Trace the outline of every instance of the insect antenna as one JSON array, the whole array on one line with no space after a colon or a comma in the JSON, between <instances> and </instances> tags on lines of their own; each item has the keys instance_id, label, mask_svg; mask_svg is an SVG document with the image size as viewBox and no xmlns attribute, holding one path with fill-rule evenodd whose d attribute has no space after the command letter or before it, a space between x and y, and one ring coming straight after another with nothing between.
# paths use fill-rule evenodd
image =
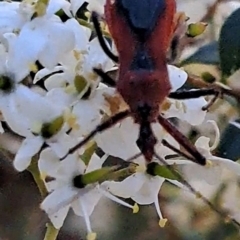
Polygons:
<instances>
[{"instance_id":1,"label":"insect antenna","mask_svg":"<svg viewBox=\"0 0 240 240\"><path fill-rule=\"evenodd\" d=\"M73 147L69 149L68 153L63 157L59 160L64 160L68 155L73 153L78 149L84 145L93 138L96 134L101 132L109 128L125 118L131 115L131 113L129 110L125 110L127 111L120 112L108 119L99 125L93 130L81 141Z\"/></svg>"},{"instance_id":2,"label":"insect antenna","mask_svg":"<svg viewBox=\"0 0 240 240\"><path fill-rule=\"evenodd\" d=\"M119 57L114 54L109 48L106 43L101 30L99 21L98 20L98 14L96 12L92 12L92 20L94 27L94 28L96 32L99 43L106 55L112 60L117 63L119 62Z\"/></svg>"},{"instance_id":3,"label":"insect antenna","mask_svg":"<svg viewBox=\"0 0 240 240\"><path fill-rule=\"evenodd\" d=\"M171 173L175 175L176 178L180 179L181 183L185 186L186 186L189 191L192 192L195 196L199 198L208 206L221 217L227 222L230 221L235 224L235 225L239 230L240 226L240 223L235 219L231 217L226 213L218 208L210 201L205 197L190 184L180 173L176 171L170 166L168 164L165 160L158 155L159 154L154 153L154 155L164 166L168 168L169 171L171 171Z\"/></svg>"}]
</instances>

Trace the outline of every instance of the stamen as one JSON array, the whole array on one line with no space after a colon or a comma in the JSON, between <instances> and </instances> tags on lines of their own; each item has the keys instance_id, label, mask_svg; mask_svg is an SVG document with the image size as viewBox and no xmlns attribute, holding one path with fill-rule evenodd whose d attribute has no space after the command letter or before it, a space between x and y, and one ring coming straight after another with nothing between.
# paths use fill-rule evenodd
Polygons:
<instances>
[{"instance_id":1,"label":"stamen","mask_svg":"<svg viewBox=\"0 0 240 240\"><path fill-rule=\"evenodd\" d=\"M139 207L137 203L135 203L133 207L133 212L134 214L139 212Z\"/></svg>"},{"instance_id":2,"label":"stamen","mask_svg":"<svg viewBox=\"0 0 240 240\"><path fill-rule=\"evenodd\" d=\"M157 213L160 219L159 221L159 225L161 228L165 227L165 223L166 224L168 220L165 218L163 218L162 214L160 209L158 196L156 196L156 198L154 202Z\"/></svg>"},{"instance_id":3,"label":"stamen","mask_svg":"<svg viewBox=\"0 0 240 240\"><path fill-rule=\"evenodd\" d=\"M81 199L79 199L81 210L82 208L83 214L83 215L85 222L87 228L88 234L89 235L94 232L92 232L92 231L89 217L86 211L86 209Z\"/></svg>"},{"instance_id":4,"label":"stamen","mask_svg":"<svg viewBox=\"0 0 240 240\"><path fill-rule=\"evenodd\" d=\"M139 209L137 205L136 204L133 206L125 202L113 195L109 192L101 188L99 188L99 190L103 195L111 200L120 204L126 207L133 209L133 213L137 213Z\"/></svg>"},{"instance_id":5,"label":"stamen","mask_svg":"<svg viewBox=\"0 0 240 240\"><path fill-rule=\"evenodd\" d=\"M86 238L88 239L86 240L95 240L97 236L97 234L93 232L89 233L88 233Z\"/></svg>"},{"instance_id":6,"label":"stamen","mask_svg":"<svg viewBox=\"0 0 240 240\"><path fill-rule=\"evenodd\" d=\"M220 140L220 132L216 122L212 120L211 120L207 121L207 122L212 124L215 132L215 136L216 134L215 139L213 144L210 148L210 151L212 151L216 149L219 144Z\"/></svg>"}]
</instances>

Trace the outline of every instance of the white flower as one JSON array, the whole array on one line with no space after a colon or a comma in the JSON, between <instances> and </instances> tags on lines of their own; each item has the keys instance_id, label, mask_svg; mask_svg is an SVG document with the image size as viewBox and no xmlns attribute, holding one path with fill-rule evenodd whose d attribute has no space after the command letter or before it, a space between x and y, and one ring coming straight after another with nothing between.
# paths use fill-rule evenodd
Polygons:
<instances>
[{"instance_id":1,"label":"white flower","mask_svg":"<svg viewBox=\"0 0 240 240\"><path fill-rule=\"evenodd\" d=\"M87 91L90 86L92 94L98 85L101 79L93 72L93 68L100 68L104 71L111 69L113 65L113 63L104 53L96 37L89 42L89 34L84 27L80 26L78 22L74 19L71 19L66 22L66 26L74 32L75 36L75 45L74 49L63 56L62 57L60 62L62 66L57 66L51 70L45 69L40 70L36 75L34 79L34 83L35 83L47 75L53 74L45 80L45 85L48 90L58 87L65 87L67 83L69 90L70 86L75 86L74 81L78 75L84 78L86 82L86 86L78 97L81 98ZM60 74L58 71L62 71ZM58 73L54 74L56 71Z\"/></svg>"},{"instance_id":2,"label":"white flower","mask_svg":"<svg viewBox=\"0 0 240 240\"><path fill-rule=\"evenodd\" d=\"M62 157L68 152L69 148L75 144L75 140L73 139L66 133L67 127L64 123L63 109L46 98L35 93L23 86L17 88L22 90L20 93L24 95L15 95L15 103L10 104L6 101L6 107L8 107L8 111L3 111L3 115L5 120L15 133L26 137L16 155L14 161L14 166L18 171L22 171L27 168L31 161L31 159L40 149L44 142L51 147L54 152L60 157ZM48 127L51 125L52 123L52 127Z\"/></svg>"},{"instance_id":3,"label":"white flower","mask_svg":"<svg viewBox=\"0 0 240 240\"><path fill-rule=\"evenodd\" d=\"M206 106L207 102L204 98L205 97L200 97L196 99L182 100L167 99L167 102L169 106L167 109L162 109L165 117L168 118L176 117L182 121L186 121L192 125L197 125L201 124L204 120L207 112L202 110L202 107ZM172 87L171 92L174 92L184 85L187 79L187 73L184 71L174 66L168 64L169 79L171 83Z\"/></svg>"},{"instance_id":4,"label":"white flower","mask_svg":"<svg viewBox=\"0 0 240 240\"><path fill-rule=\"evenodd\" d=\"M17 2L8 2L2 1L4 2L0 2L0 35L2 35L5 33L17 31L19 31L25 22L24 15L23 15L18 12L19 4L21 3Z\"/></svg>"},{"instance_id":5,"label":"white flower","mask_svg":"<svg viewBox=\"0 0 240 240\"><path fill-rule=\"evenodd\" d=\"M134 123L134 120L130 117L129 117L95 137L95 139L99 147L106 153L126 160L132 157L140 152L136 144L136 140L138 139L139 131L139 125ZM166 110L164 110L164 115L166 118L173 117L177 117L181 120L186 120L193 125L199 123L204 120L206 112L202 111L201 107L205 105L206 101L202 98L198 99L181 101L175 100L168 100L170 104ZM169 65L168 68L170 78L172 87L172 91L175 91L184 84L187 78L187 73L179 68ZM162 157L162 153L160 149L161 145L161 140L166 137L170 138L166 133L164 129L157 123L153 123L152 126L154 134L159 142L155 147L155 151ZM173 145L179 149L179 145L174 141ZM163 112L161 108L159 114ZM179 109L175 106L180 105ZM196 106L197 102L199 104Z\"/></svg>"},{"instance_id":6,"label":"white flower","mask_svg":"<svg viewBox=\"0 0 240 240\"><path fill-rule=\"evenodd\" d=\"M90 12L94 11L101 15L104 15L104 7L106 0L88 0L88 4L89 3L87 7L87 8Z\"/></svg>"},{"instance_id":7,"label":"white flower","mask_svg":"<svg viewBox=\"0 0 240 240\"><path fill-rule=\"evenodd\" d=\"M41 152L39 163L39 169L43 177L51 177L53 180L45 182L47 189L51 192L42 203L41 207L48 215L55 227L59 229L62 225L70 208L72 208L75 214L84 218L88 232L88 234L92 234L92 231L89 218L100 198L103 195L115 201L128 207L133 208L132 206L111 195L111 194L100 188L98 184L90 184L86 186L81 186L81 181L77 182L76 178L86 173L100 168L102 164L106 159L106 155L100 159L95 153L91 159L88 166L85 166L82 160L78 158L76 154L70 155L63 161L59 161L50 149L46 149Z\"/></svg>"},{"instance_id":8,"label":"white flower","mask_svg":"<svg viewBox=\"0 0 240 240\"><path fill-rule=\"evenodd\" d=\"M163 218L159 205L159 200L158 195L161 187L165 180L166 180L180 187L184 188L184 186L179 182L175 180L167 179L157 176L153 176L147 173L146 170L145 160L143 158L139 158L133 161L138 164L139 171L120 182L108 181L102 184L108 191L117 196L125 198L131 198L136 202L141 205L148 205L154 203L157 212L160 220L158 224L163 228L168 219Z\"/></svg>"},{"instance_id":9,"label":"white flower","mask_svg":"<svg viewBox=\"0 0 240 240\"><path fill-rule=\"evenodd\" d=\"M114 96L115 92L115 89L106 87L107 86L101 85L100 85L87 100L82 100L84 99L79 100L74 106L72 112L74 117L75 115L76 117L76 121L79 127L78 132L77 130L76 134L85 135L87 134L94 129L100 124L104 114L110 114L110 105L107 100L105 96Z\"/></svg>"},{"instance_id":10,"label":"white flower","mask_svg":"<svg viewBox=\"0 0 240 240\"><path fill-rule=\"evenodd\" d=\"M48 17L46 16L34 18L31 22L26 23L23 27L19 35L14 43L11 47L9 54L9 65L11 69L18 64L20 65L19 68L28 69L34 64L36 60L39 60L42 65L50 69L55 67L62 57L69 51L73 49L74 45L74 33L63 23L60 20L57 16Z\"/></svg>"},{"instance_id":11,"label":"white flower","mask_svg":"<svg viewBox=\"0 0 240 240\"><path fill-rule=\"evenodd\" d=\"M181 168L188 181L196 180L200 180L205 181L209 184L213 184L211 185L218 184L221 180L221 174L223 169L225 168L237 175L240 175L240 164L237 163L229 159L222 158L212 155L211 151L218 145L219 139L219 130L215 122L211 121L215 129L216 133L216 137L215 142L211 148L210 145L210 138L208 138L204 136L199 137L195 144L196 147L199 152L207 159L207 163L206 166L202 166L192 163L185 161L181 161L180 163L176 161L175 163L183 164L182 168ZM172 160L171 163L173 163Z\"/></svg>"},{"instance_id":12,"label":"white flower","mask_svg":"<svg viewBox=\"0 0 240 240\"><path fill-rule=\"evenodd\" d=\"M121 158L125 160L132 157L140 152L140 151L136 144L139 134L139 125L134 123L133 117L128 117L117 124L104 131L103 133L96 135L95 139L98 146L106 153L113 156ZM156 145L155 148L157 150L161 143L162 137L163 139L164 132L162 128L159 124L155 123L151 125L153 128L159 144Z\"/></svg>"},{"instance_id":13,"label":"white flower","mask_svg":"<svg viewBox=\"0 0 240 240\"><path fill-rule=\"evenodd\" d=\"M74 16L75 16L78 10L82 5L84 2L88 2L85 0L73 0L69 1L71 2L71 10Z\"/></svg>"}]
</instances>

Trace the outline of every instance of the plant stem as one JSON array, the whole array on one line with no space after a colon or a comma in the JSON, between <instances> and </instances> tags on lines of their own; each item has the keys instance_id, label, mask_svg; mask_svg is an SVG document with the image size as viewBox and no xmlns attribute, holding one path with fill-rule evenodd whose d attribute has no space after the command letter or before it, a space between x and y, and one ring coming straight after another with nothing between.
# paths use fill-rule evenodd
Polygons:
<instances>
[{"instance_id":1,"label":"plant stem","mask_svg":"<svg viewBox=\"0 0 240 240\"><path fill-rule=\"evenodd\" d=\"M54 227L52 223L48 223L47 226L47 230L45 235L44 240L53 240L57 239L57 238L59 231L59 230Z\"/></svg>"},{"instance_id":2,"label":"plant stem","mask_svg":"<svg viewBox=\"0 0 240 240\"><path fill-rule=\"evenodd\" d=\"M38 167L38 162L37 157L34 157L32 160L31 165L28 167L28 171L31 173L38 188L43 199L44 198L46 197L48 193L43 181L40 174ZM59 229L56 229L50 221L48 224L47 222L47 227L45 235L44 240L56 240L58 235Z\"/></svg>"},{"instance_id":3,"label":"plant stem","mask_svg":"<svg viewBox=\"0 0 240 240\"><path fill-rule=\"evenodd\" d=\"M46 197L48 193L43 181L41 178L40 173L38 167L37 160L38 159L34 158L33 159L30 166L29 165L28 170L32 175L34 179L35 183L36 183L42 197L43 198L45 198Z\"/></svg>"}]
</instances>

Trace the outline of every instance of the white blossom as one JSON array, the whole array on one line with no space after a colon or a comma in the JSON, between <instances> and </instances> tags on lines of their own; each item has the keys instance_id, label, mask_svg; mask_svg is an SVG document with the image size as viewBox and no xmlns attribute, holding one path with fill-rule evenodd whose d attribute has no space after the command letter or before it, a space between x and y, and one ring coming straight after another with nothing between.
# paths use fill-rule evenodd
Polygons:
<instances>
[{"instance_id":1,"label":"white blossom","mask_svg":"<svg viewBox=\"0 0 240 240\"><path fill-rule=\"evenodd\" d=\"M46 180L45 184L50 193L41 204L41 207L48 215L55 227L59 229L62 225L70 208L72 208L75 214L84 218L88 232L88 234L93 234L89 218L100 198L103 195L113 200L130 208L134 208L134 207L115 197L103 189L100 188L98 184L90 184L84 187L74 184L74 179L78 176L100 168L103 163L106 159L106 155L100 159L97 155L93 155L87 167L82 160L78 158L76 154L70 155L63 161L59 161L50 149L46 149L41 152L39 163L39 169L42 175ZM54 179L51 181L47 181L47 176L48 176Z\"/></svg>"},{"instance_id":2,"label":"white blossom","mask_svg":"<svg viewBox=\"0 0 240 240\"><path fill-rule=\"evenodd\" d=\"M133 161L138 164L138 171L120 182L111 181L107 181L102 184L108 191L117 196L125 198L131 198L136 202L141 205L148 205L154 203L156 210L160 220L159 224L162 228L168 220L163 217L159 205L159 199L158 195L161 187L165 180L170 182L179 187L184 188L184 186L179 182L175 180L168 179L158 176L152 176L145 171L147 170L145 160L141 157Z\"/></svg>"}]
</instances>

